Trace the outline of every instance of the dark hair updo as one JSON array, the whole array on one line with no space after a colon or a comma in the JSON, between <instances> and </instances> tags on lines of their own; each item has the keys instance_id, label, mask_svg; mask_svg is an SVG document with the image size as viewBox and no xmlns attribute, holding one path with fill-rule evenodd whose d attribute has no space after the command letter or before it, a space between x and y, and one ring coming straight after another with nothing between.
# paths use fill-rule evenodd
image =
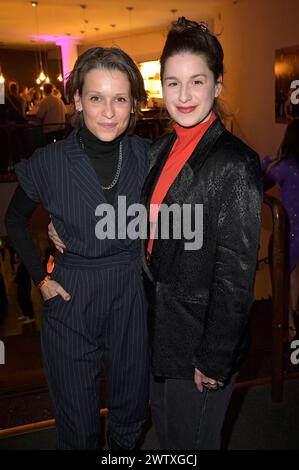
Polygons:
<instances>
[{"instance_id":1,"label":"dark hair updo","mask_svg":"<svg viewBox=\"0 0 299 470\"><path fill-rule=\"evenodd\" d=\"M66 85L66 93L70 102L74 102L74 96L78 89L80 97L82 95L82 91L86 74L91 70L96 69L113 70L117 70L125 74L129 80L131 96L134 104L134 116L131 116L129 127L126 133L131 133L135 126L138 113L142 105L147 103L147 96L145 91L143 78L135 62L122 50L118 48L108 48L96 47L88 50L79 56L71 72L68 77Z\"/></svg>"},{"instance_id":2,"label":"dark hair updo","mask_svg":"<svg viewBox=\"0 0 299 470\"><path fill-rule=\"evenodd\" d=\"M219 77L223 75L223 61L224 55L222 47L216 36L209 31L205 23L199 23L189 20L184 17L180 17L177 21L173 22L165 43L160 60L161 72L160 74L162 83L163 81L165 66L167 59L177 54L188 52L194 54L201 55L205 57L207 64L213 75L216 83L218 81Z\"/></svg>"}]
</instances>

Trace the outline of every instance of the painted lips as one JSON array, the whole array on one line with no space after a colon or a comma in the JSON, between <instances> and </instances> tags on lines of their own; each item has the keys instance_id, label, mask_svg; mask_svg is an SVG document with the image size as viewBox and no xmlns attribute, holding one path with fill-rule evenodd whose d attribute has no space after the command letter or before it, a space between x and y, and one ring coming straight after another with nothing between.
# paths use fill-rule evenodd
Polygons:
<instances>
[{"instance_id":1,"label":"painted lips","mask_svg":"<svg viewBox=\"0 0 299 470\"><path fill-rule=\"evenodd\" d=\"M192 112L196 109L196 106L190 106L188 107L177 107L177 110L182 113L187 114L191 113Z\"/></svg>"},{"instance_id":2,"label":"painted lips","mask_svg":"<svg viewBox=\"0 0 299 470\"><path fill-rule=\"evenodd\" d=\"M99 123L100 126L107 129L114 129L116 126L116 124L108 123Z\"/></svg>"}]
</instances>

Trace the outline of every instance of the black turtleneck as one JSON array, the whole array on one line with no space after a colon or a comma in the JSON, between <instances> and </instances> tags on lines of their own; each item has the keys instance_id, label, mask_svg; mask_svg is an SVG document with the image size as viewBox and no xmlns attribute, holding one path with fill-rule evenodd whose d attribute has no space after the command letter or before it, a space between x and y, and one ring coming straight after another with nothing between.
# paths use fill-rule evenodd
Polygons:
<instances>
[{"instance_id":1,"label":"black turtleneck","mask_svg":"<svg viewBox=\"0 0 299 470\"><path fill-rule=\"evenodd\" d=\"M78 140L80 147L82 141L84 150L88 156L97 174L100 186L109 186L113 180L116 173L119 159L120 142L123 138L123 134L112 141L106 142L99 140L85 125L78 131ZM118 184L118 182L114 187L108 190L103 190L107 201L109 204L113 205L114 199Z\"/></svg>"}]
</instances>

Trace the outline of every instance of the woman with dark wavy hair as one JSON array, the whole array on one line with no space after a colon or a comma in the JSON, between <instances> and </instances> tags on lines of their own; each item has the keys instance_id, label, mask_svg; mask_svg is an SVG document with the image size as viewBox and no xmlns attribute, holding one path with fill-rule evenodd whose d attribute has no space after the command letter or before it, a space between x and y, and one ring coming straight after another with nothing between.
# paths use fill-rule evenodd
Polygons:
<instances>
[{"instance_id":1,"label":"woman with dark wavy hair","mask_svg":"<svg viewBox=\"0 0 299 470\"><path fill-rule=\"evenodd\" d=\"M209 31L205 24L190 21L182 17L170 28L161 57L161 80L165 105L174 123L173 132L157 140L150 148L151 169L144 187L143 199L150 211L151 239L143 245L143 260L150 306L151 357L152 377L150 394L152 414L162 449L216 449L220 447L221 430L237 373L248 348L249 313L252 301L260 228L260 216L262 193L259 156L244 143L225 129L217 113L217 101L222 89L223 67L223 50L216 36ZM173 214L173 226L169 230L173 235L168 238L163 237L163 215L166 207L190 208L194 239L201 231L203 239L201 246L192 246L184 217L177 222ZM203 211L202 225L196 228L196 216L199 204ZM181 237L176 233L181 226Z\"/></svg>"}]
</instances>

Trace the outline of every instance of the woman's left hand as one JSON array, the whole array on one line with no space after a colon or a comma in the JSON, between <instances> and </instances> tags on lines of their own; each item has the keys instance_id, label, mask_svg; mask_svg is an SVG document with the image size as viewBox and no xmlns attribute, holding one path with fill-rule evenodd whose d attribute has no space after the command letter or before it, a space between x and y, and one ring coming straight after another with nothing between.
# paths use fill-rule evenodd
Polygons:
<instances>
[{"instance_id":1,"label":"woman's left hand","mask_svg":"<svg viewBox=\"0 0 299 470\"><path fill-rule=\"evenodd\" d=\"M56 231L52 222L52 220L48 226L48 235L51 240L54 244L56 249L60 252L63 253L66 247L65 245L58 235Z\"/></svg>"},{"instance_id":2,"label":"woman's left hand","mask_svg":"<svg viewBox=\"0 0 299 470\"><path fill-rule=\"evenodd\" d=\"M61 296L65 301L69 301L71 298L70 294L62 287L59 283L52 279L45 283L40 289L42 296L44 301L50 300L52 298L57 296Z\"/></svg>"},{"instance_id":3,"label":"woman's left hand","mask_svg":"<svg viewBox=\"0 0 299 470\"><path fill-rule=\"evenodd\" d=\"M205 387L211 390L216 390L224 386L224 382L208 377L202 373L199 369L195 368L194 377L194 381L198 390L201 392L203 391L203 387Z\"/></svg>"}]
</instances>

